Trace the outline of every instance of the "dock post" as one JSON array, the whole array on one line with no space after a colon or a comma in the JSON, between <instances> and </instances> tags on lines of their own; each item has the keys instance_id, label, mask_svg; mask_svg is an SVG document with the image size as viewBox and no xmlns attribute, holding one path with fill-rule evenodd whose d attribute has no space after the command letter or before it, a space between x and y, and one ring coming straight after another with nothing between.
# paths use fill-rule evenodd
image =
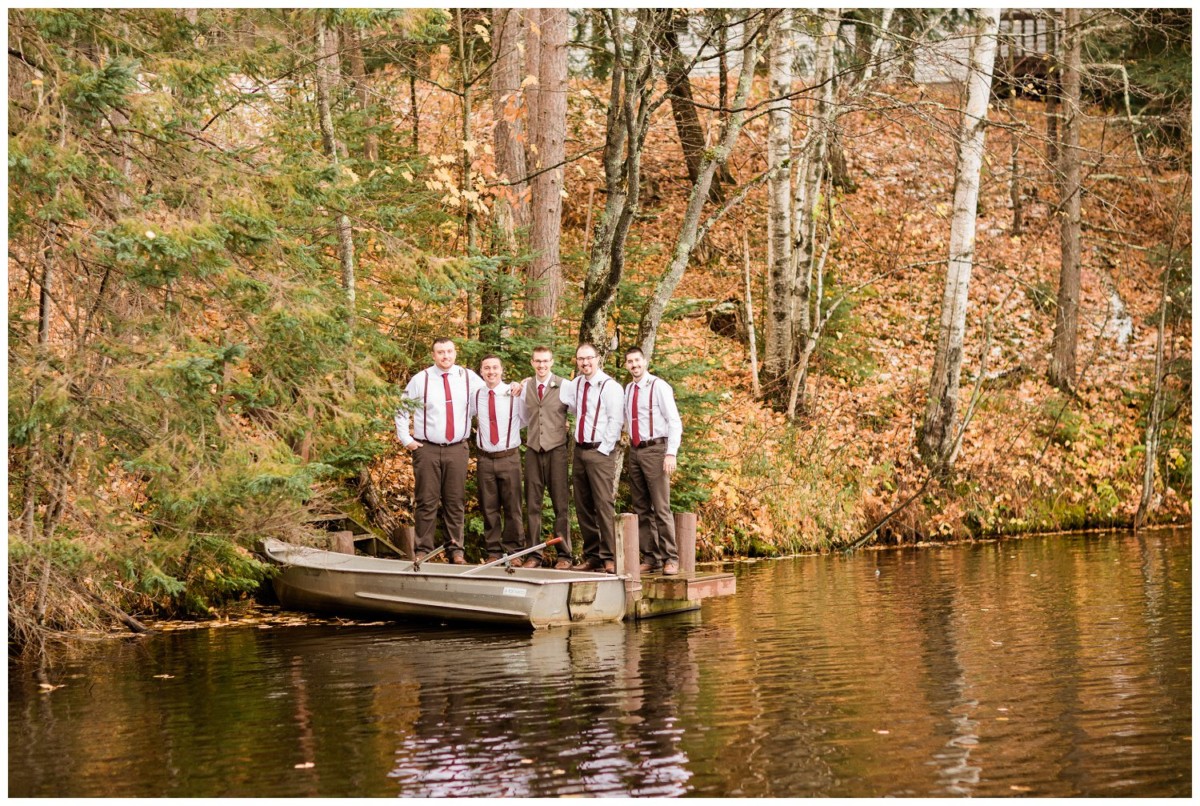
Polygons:
<instances>
[{"instance_id":1,"label":"dock post","mask_svg":"<svg viewBox=\"0 0 1200 806\"><path fill-rule=\"evenodd\" d=\"M697 517L694 512L674 513L677 547L680 563L680 574L686 576L694 576L696 567L696 549Z\"/></svg>"},{"instance_id":2,"label":"dock post","mask_svg":"<svg viewBox=\"0 0 1200 806\"><path fill-rule=\"evenodd\" d=\"M331 534L332 545L334 552L353 555L355 551L354 536L352 531L339 531Z\"/></svg>"},{"instance_id":3,"label":"dock post","mask_svg":"<svg viewBox=\"0 0 1200 806\"><path fill-rule=\"evenodd\" d=\"M616 555L616 573L626 575L626 611L633 614L642 595L642 586L640 581L638 515L624 512L620 517L620 525Z\"/></svg>"},{"instance_id":4,"label":"dock post","mask_svg":"<svg viewBox=\"0 0 1200 806\"><path fill-rule=\"evenodd\" d=\"M638 520L638 515L630 513L622 513L620 517L620 544L618 548L617 573L628 575L633 582L640 582L640 554Z\"/></svg>"},{"instance_id":5,"label":"dock post","mask_svg":"<svg viewBox=\"0 0 1200 806\"><path fill-rule=\"evenodd\" d=\"M409 559L415 559L415 526L405 524L398 527L398 547L405 556Z\"/></svg>"}]
</instances>

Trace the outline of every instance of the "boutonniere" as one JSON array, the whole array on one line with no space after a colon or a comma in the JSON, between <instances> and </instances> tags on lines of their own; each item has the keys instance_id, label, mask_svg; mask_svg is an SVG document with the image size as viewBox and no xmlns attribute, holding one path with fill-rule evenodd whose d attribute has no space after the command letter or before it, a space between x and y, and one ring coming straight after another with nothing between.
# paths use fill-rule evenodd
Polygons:
<instances>
[{"instance_id":1,"label":"boutonniere","mask_svg":"<svg viewBox=\"0 0 1200 806\"><path fill-rule=\"evenodd\" d=\"M549 388L553 389L559 387L559 383L555 381L551 381L549 384Z\"/></svg>"}]
</instances>

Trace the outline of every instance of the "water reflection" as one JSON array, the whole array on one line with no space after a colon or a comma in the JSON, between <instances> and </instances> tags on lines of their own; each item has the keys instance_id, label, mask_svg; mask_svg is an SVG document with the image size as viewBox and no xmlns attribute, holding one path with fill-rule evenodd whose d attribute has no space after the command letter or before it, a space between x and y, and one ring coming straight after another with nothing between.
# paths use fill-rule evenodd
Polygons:
<instances>
[{"instance_id":1,"label":"water reflection","mask_svg":"<svg viewBox=\"0 0 1200 806\"><path fill-rule=\"evenodd\" d=\"M215 630L104 645L42 672L10 666L9 786L15 796L709 796L1190 795L1191 609L1190 536L1179 532L1138 536L1077 536L740 565L737 597L707 603L702 612L640 623L526 633L485 632L452 627L361 626ZM39 683L64 686L42 694Z\"/></svg>"}]
</instances>

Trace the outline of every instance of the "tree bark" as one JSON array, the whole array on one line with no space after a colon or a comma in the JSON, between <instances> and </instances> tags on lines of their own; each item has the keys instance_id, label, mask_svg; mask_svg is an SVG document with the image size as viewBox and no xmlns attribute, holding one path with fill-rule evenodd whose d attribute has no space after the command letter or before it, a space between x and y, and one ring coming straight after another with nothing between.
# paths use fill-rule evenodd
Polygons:
<instances>
[{"instance_id":1,"label":"tree bark","mask_svg":"<svg viewBox=\"0 0 1200 806\"><path fill-rule=\"evenodd\" d=\"M819 89L805 138L801 146L792 218L791 276L792 282L788 304L792 346L785 369L772 397L779 406L785 405L790 397L788 384L804 359L812 353L807 344L814 320L812 290L812 281L816 255L817 230L816 225L821 183L826 170L827 147L836 111L834 100L835 45L840 16L838 9L824 9L821 13L821 23L813 82Z\"/></svg>"},{"instance_id":2,"label":"tree bark","mask_svg":"<svg viewBox=\"0 0 1200 806\"><path fill-rule=\"evenodd\" d=\"M531 138L536 149L534 159L529 161L529 167L537 173L532 182L530 247L532 255L527 276L527 316L545 320L548 327L552 326L563 289L562 265L560 259L560 241L565 148L566 120L568 14L565 9L541 9L539 22L540 56L538 64L537 122Z\"/></svg>"},{"instance_id":3,"label":"tree bark","mask_svg":"<svg viewBox=\"0 0 1200 806\"><path fill-rule=\"evenodd\" d=\"M768 182L768 206L767 235L769 248L768 285L763 373L769 396L778 399L792 360L794 331L792 293L795 277L792 259L792 159L792 102L789 97L793 87L794 32L791 14L785 11L776 20L770 34L770 50L768 58L769 95L779 100L768 106L768 167L771 172Z\"/></svg>"},{"instance_id":4,"label":"tree bark","mask_svg":"<svg viewBox=\"0 0 1200 806\"><path fill-rule=\"evenodd\" d=\"M668 95L684 158L689 181L693 183L697 180L706 144L706 135L696 109L689 77L687 60L679 48L678 35L687 31L687 15L681 12L668 12L669 16L658 32L657 43L663 56ZM709 196L714 201L724 201L724 195L720 184L727 179L719 173L714 179Z\"/></svg>"},{"instance_id":5,"label":"tree bark","mask_svg":"<svg viewBox=\"0 0 1200 806\"><path fill-rule=\"evenodd\" d=\"M338 74L337 57L338 48L335 33L328 28L323 18L318 14L317 25L317 41L318 59L316 67L316 79L319 123L325 150L340 181L339 152L343 150L342 144L337 140L332 120L331 105L331 94ZM347 306L347 317L353 320L355 304L355 257L352 230L349 216L343 211L336 216L342 275L341 279Z\"/></svg>"},{"instance_id":6,"label":"tree bark","mask_svg":"<svg viewBox=\"0 0 1200 806\"><path fill-rule=\"evenodd\" d=\"M655 12L647 9L638 10L633 30L627 34L621 9L605 11L615 52L611 78L604 153L606 203L595 225L585 283L579 341L593 343L602 357L608 351L607 317L623 274L625 245L630 227L639 207L642 149L649 125L651 109L652 73L650 66L650 40Z\"/></svg>"},{"instance_id":7,"label":"tree bark","mask_svg":"<svg viewBox=\"0 0 1200 806\"><path fill-rule=\"evenodd\" d=\"M1065 392L1073 391L1076 381L1076 357L1078 334L1078 310L1081 291L1081 204L1080 133L1082 112L1080 101L1081 40L1079 8L1067 8L1065 12L1062 35L1065 57L1062 74L1063 141L1059 150L1059 170L1061 175L1060 232L1061 261L1054 330L1048 378L1051 385Z\"/></svg>"},{"instance_id":8,"label":"tree bark","mask_svg":"<svg viewBox=\"0 0 1200 806\"><path fill-rule=\"evenodd\" d=\"M491 91L494 121L493 142L497 177L509 183L497 197L495 217L501 222L502 239L506 249L513 253L517 251L516 231L529 226L529 183L524 180L527 172L524 146L527 135L527 117L521 85L523 61L522 57L523 21L520 9L496 9L492 11L493 46L496 52L491 77Z\"/></svg>"},{"instance_id":9,"label":"tree bark","mask_svg":"<svg viewBox=\"0 0 1200 806\"><path fill-rule=\"evenodd\" d=\"M733 104L733 111L723 131L718 145L706 152L697 181L693 186L679 235L677 237L671 261L649 301L639 324L639 343L648 363L652 360L658 333L664 311L685 271L700 230L700 214L708 197L712 180L719 166L727 160L745 119L745 107L760 53L759 39L765 29L761 28L757 31L746 31L743 52L742 68ZM778 12L769 16L772 22Z\"/></svg>"},{"instance_id":10,"label":"tree bark","mask_svg":"<svg viewBox=\"0 0 1200 806\"><path fill-rule=\"evenodd\" d=\"M343 35L347 44L347 53L350 66L350 73L359 105L364 117L363 157L365 161L373 162L378 160L378 136L371 129L375 127L377 122L371 112L370 91L366 78L365 61L363 52L361 31L351 25L344 25Z\"/></svg>"},{"instance_id":11,"label":"tree bark","mask_svg":"<svg viewBox=\"0 0 1200 806\"><path fill-rule=\"evenodd\" d=\"M520 252L518 230L528 234L529 216L528 182L523 179L526 175L525 150L526 124L521 83L523 24L520 9L494 9L492 13L492 33L495 62L491 74L491 92L494 122L493 141L497 179L511 183L498 189L493 210L493 230L497 239L496 251L514 259ZM510 320L510 301L497 278L491 278L483 284L481 309L481 328Z\"/></svg>"},{"instance_id":12,"label":"tree bark","mask_svg":"<svg viewBox=\"0 0 1200 806\"><path fill-rule=\"evenodd\" d=\"M974 257L976 221L988 102L990 95L1000 9L990 9L979 15L970 54L967 84L967 103L961 123L948 263L939 334L924 420L919 437L919 449L926 464L936 472L949 471L954 444L969 286Z\"/></svg>"},{"instance_id":13,"label":"tree bark","mask_svg":"<svg viewBox=\"0 0 1200 806\"><path fill-rule=\"evenodd\" d=\"M476 212L473 204L465 194L473 188L471 167L473 156L467 144L473 142L473 129L472 125L473 105L472 91L475 79L471 74L471 65L473 61L473 45L469 50L466 41L465 23L462 9L455 9L455 15L458 38L458 55L461 72L461 109L460 136L461 140L460 175L461 202L463 206L467 257L473 260L478 254L478 228ZM466 313L468 335L476 322L476 318L471 291L467 290ZM482 326L484 315L481 305L478 315L478 322Z\"/></svg>"},{"instance_id":14,"label":"tree bark","mask_svg":"<svg viewBox=\"0 0 1200 806\"><path fill-rule=\"evenodd\" d=\"M1059 16L1055 9L1049 9L1045 11L1047 19L1047 51L1050 57L1050 62L1046 82L1046 99L1045 108L1046 130L1046 158L1049 165L1057 165L1059 158L1059 136L1058 125L1060 113L1061 77L1062 60L1060 51Z\"/></svg>"}]
</instances>

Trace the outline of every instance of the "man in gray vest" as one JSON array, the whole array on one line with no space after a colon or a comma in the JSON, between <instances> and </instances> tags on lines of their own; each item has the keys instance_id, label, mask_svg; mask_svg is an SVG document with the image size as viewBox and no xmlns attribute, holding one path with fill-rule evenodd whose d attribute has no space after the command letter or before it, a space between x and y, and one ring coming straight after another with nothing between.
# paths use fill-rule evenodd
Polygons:
<instances>
[{"instance_id":1,"label":"man in gray vest","mask_svg":"<svg viewBox=\"0 0 1200 806\"><path fill-rule=\"evenodd\" d=\"M561 401L559 393L564 379L552 373L553 355L549 347L539 346L533 350L531 363L536 375L524 380L521 397L527 418L525 465L526 512L529 545L541 543L544 492L548 489L554 513L553 535L562 538L554 568L564 571L572 566L569 521L569 503L566 404ZM541 567L545 562L540 553L532 553L524 563L525 568Z\"/></svg>"}]
</instances>

